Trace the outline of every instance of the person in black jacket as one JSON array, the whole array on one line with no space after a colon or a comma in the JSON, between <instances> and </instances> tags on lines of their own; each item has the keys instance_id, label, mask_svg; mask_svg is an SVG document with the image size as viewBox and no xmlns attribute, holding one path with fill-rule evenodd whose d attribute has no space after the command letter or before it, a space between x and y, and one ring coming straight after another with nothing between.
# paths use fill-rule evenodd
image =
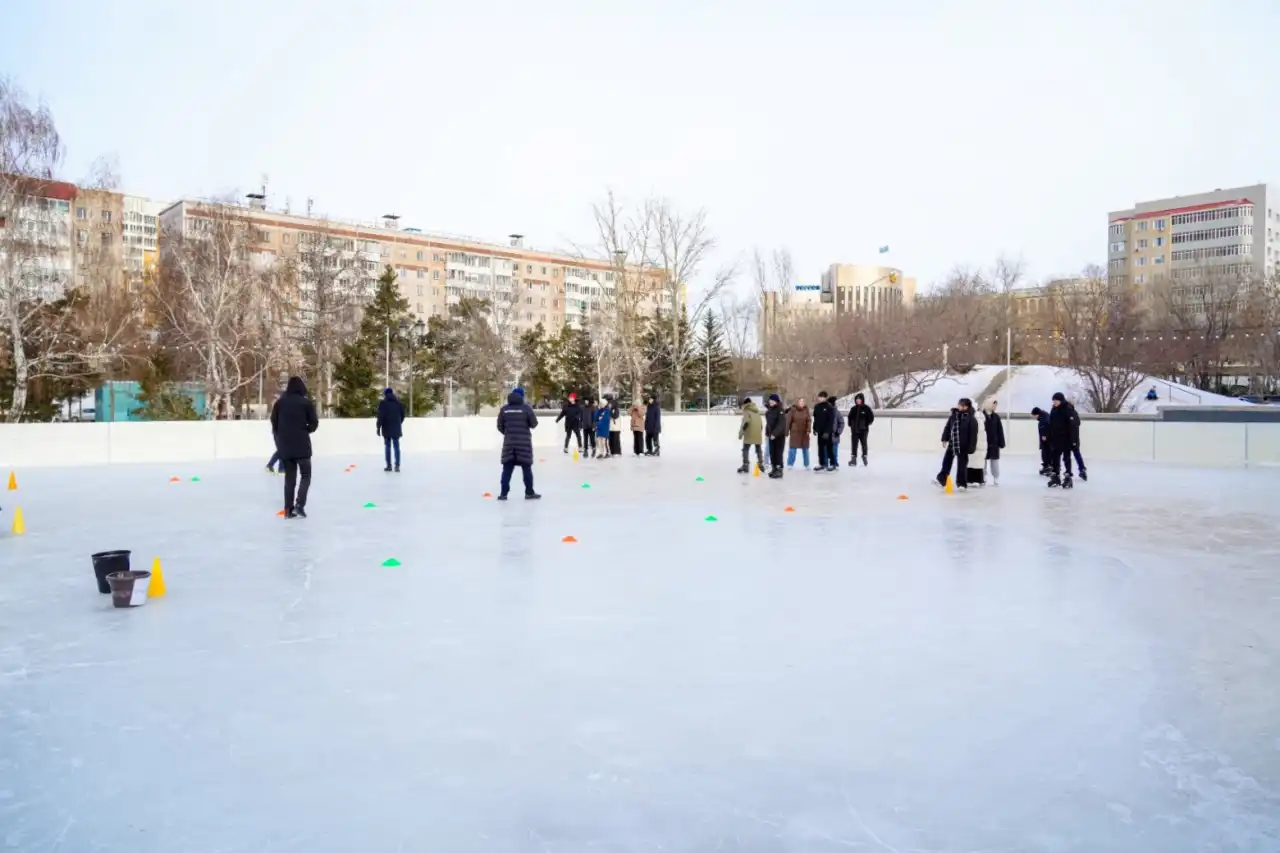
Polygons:
<instances>
[{"instance_id":1,"label":"person in black jacket","mask_svg":"<svg viewBox=\"0 0 1280 853\"><path fill-rule=\"evenodd\" d=\"M508 396L507 403L499 412L497 418L497 429L504 437L501 457L502 471L498 500L507 501L513 471L516 466L521 467L526 500L535 500L542 497L534 492L532 465L534 460L531 431L539 425L533 409L525 401L523 394L517 389Z\"/></svg>"},{"instance_id":2,"label":"person in black jacket","mask_svg":"<svg viewBox=\"0 0 1280 853\"><path fill-rule=\"evenodd\" d=\"M378 406L376 420L376 432L384 439L385 472L393 472L393 448L394 450L394 471L399 473L401 460L400 441L403 434L403 423L405 419L405 410L403 404L395 395L393 389L388 387L384 389L384 396Z\"/></svg>"},{"instance_id":3,"label":"person in black jacket","mask_svg":"<svg viewBox=\"0 0 1280 853\"><path fill-rule=\"evenodd\" d=\"M783 476L783 459L788 433L787 420L779 395L775 393L770 395L767 402L765 435L769 445L769 452L771 467L768 477L780 480Z\"/></svg>"},{"instance_id":4,"label":"person in black jacket","mask_svg":"<svg viewBox=\"0 0 1280 853\"><path fill-rule=\"evenodd\" d=\"M1052 467L1052 473L1047 486L1069 488L1073 487L1072 452L1078 445L1078 433L1079 420L1074 408L1069 405L1061 391L1053 395L1052 407L1049 414L1048 434ZM1065 476L1061 476L1063 467L1065 467Z\"/></svg>"},{"instance_id":5,"label":"person in black jacket","mask_svg":"<svg viewBox=\"0 0 1280 853\"><path fill-rule=\"evenodd\" d=\"M308 397L304 380L294 375L288 381L285 392L273 405L270 419L277 447L284 470L285 514L287 518L306 518L305 508L311 477L311 435L318 427L318 417L313 403ZM299 472L302 478L298 483Z\"/></svg>"},{"instance_id":6,"label":"person in black jacket","mask_svg":"<svg viewBox=\"0 0 1280 853\"><path fill-rule=\"evenodd\" d=\"M583 451L583 409L576 403L576 394L570 393L567 401L563 406L556 419L557 424L563 419L565 423L565 436L563 453L568 454L570 438L574 437L579 451Z\"/></svg>"},{"instance_id":7,"label":"person in black jacket","mask_svg":"<svg viewBox=\"0 0 1280 853\"><path fill-rule=\"evenodd\" d=\"M645 418L645 429L646 455L660 457L661 410L656 394L650 394L647 399Z\"/></svg>"},{"instance_id":8,"label":"person in black jacket","mask_svg":"<svg viewBox=\"0 0 1280 853\"><path fill-rule=\"evenodd\" d=\"M1041 463L1040 476L1048 476L1052 473L1051 457L1049 441L1049 415L1038 407L1033 407L1031 414L1037 421L1037 430L1039 443Z\"/></svg>"},{"instance_id":9,"label":"person in black jacket","mask_svg":"<svg viewBox=\"0 0 1280 853\"><path fill-rule=\"evenodd\" d=\"M1074 425L1075 433L1072 451L1076 464L1076 468L1081 480L1087 482L1088 478L1087 470L1080 449L1080 440L1079 436L1080 426L1080 421L1078 413L1073 403L1069 400L1064 404L1069 407L1074 420Z\"/></svg>"},{"instance_id":10,"label":"person in black jacket","mask_svg":"<svg viewBox=\"0 0 1280 853\"><path fill-rule=\"evenodd\" d=\"M945 486L954 460L957 470L955 484L957 488L968 489L968 481L967 475L969 455L976 451L978 439L978 426L973 416L971 401L967 398L960 398L957 407L953 409L941 435L941 440L946 448L941 469L936 478L938 485Z\"/></svg>"},{"instance_id":11,"label":"person in black jacket","mask_svg":"<svg viewBox=\"0 0 1280 853\"><path fill-rule=\"evenodd\" d=\"M850 464L856 467L857 461L859 444L861 444L863 466L868 464L867 440L870 426L874 420L874 412L865 402L865 396L861 393L857 393L854 399L854 405L850 408L848 419L851 435L851 457Z\"/></svg>"},{"instance_id":12,"label":"person in black jacket","mask_svg":"<svg viewBox=\"0 0 1280 853\"><path fill-rule=\"evenodd\" d=\"M998 486L1000 472L999 468L1000 452L1005 446L1005 439L1002 422L997 410L997 401L993 399L985 405L983 426L987 445L985 457L986 465L989 470L993 486Z\"/></svg>"},{"instance_id":13,"label":"person in black jacket","mask_svg":"<svg viewBox=\"0 0 1280 853\"><path fill-rule=\"evenodd\" d=\"M814 471L835 471L833 441L834 423L838 415L833 401L829 400L826 391L818 393L818 401L812 410L813 432L817 437L818 451L818 464Z\"/></svg>"}]
</instances>

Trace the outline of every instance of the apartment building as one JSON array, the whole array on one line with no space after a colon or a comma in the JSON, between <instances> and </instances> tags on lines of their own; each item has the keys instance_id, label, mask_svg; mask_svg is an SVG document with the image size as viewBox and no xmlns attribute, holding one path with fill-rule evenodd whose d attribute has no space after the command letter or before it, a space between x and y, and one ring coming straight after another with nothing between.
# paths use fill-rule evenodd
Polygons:
<instances>
[{"instance_id":1,"label":"apartment building","mask_svg":"<svg viewBox=\"0 0 1280 853\"><path fill-rule=\"evenodd\" d=\"M891 267L850 264L832 264L822 273L819 284L797 284L786 290L763 293L759 333L761 349L767 354L769 338L787 327L808 321L859 315L874 317L898 316L914 306L916 279L902 276L901 270Z\"/></svg>"},{"instance_id":2,"label":"apartment building","mask_svg":"<svg viewBox=\"0 0 1280 853\"><path fill-rule=\"evenodd\" d=\"M59 181L30 179L14 176L0 176L4 182L0 198L0 275L14 276L23 299L56 299L73 280L73 260L71 230L71 205L77 194L76 185Z\"/></svg>"},{"instance_id":3,"label":"apartment building","mask_svg":"<svg viewBox=\"0 0 1280 853\"><path fill-rule=\"evenodd\" d=\"M373 222L346 221L269 209L260 195L254 195L248 205L233 207L254 231L255 261L265 265L282 258L301 259L319 240L333 256L331 260L350 270L371 294L384 267L391 266L397 274L397 283L413 314L425 321L433 315L444 315L464 297L489 300L496 323L506 329L510 344L539 323L552 335L562 327L583 328L594 311L606 310L618 271L616 265L526 246L522 235L512 235L502 244L466 237L429 233L413 227L403 227L398 216L389 215ZM212 203L185 199L168 206L159 214L162 232L187 233L213 207ZM672 310L671 294L659 293L659 277L633 269L627 273L647 276L653 293L642 302L643 311ZM298 301L304 314L309 307L307 280L304 274Z\"/></svg>"},{"instance_id":4,"label":"apartment building","mask_svg":"<svg viewBox=\"0 0 1280 853\"><path fill-rule=\"evenodd\" d=\"M1186 282L1217 275L1270 276L1280 258L1280 194L1267 183L1137 203L1133 208L1108 213L1108 277L1139 286L1165 281Z\"/></svg>"}]
</instances>

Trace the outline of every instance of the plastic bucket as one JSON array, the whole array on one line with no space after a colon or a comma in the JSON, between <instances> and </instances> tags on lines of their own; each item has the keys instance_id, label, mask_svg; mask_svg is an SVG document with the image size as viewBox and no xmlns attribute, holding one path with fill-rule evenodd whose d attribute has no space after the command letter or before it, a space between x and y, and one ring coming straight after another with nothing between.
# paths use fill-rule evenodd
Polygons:
<instances>
[{"instance_id":1,"label":"plastic bucket","mask_svg":"<svg viewBox=\"0 0 1280 853\"><path fill-rule=\"evenodd\" d=\"M126 572L130 570L130 560L131 550L116 550L92 554L91 557L99 591L102 595L111 593L111 589L107 582L107 576L112 573L119 572Z\"/></svg>"},{"instance_id":2,"label":"plastic bucket","mask_svg":"<svg viewBox=\"0 0 1280 853\"><path fill-rule=\"evenodd\" d=\"M112 573L106 577L111 590L113 606L119 608L135 607L145 604L151 575L150 571L125 571Z\"/></svg>"}]
</instances>

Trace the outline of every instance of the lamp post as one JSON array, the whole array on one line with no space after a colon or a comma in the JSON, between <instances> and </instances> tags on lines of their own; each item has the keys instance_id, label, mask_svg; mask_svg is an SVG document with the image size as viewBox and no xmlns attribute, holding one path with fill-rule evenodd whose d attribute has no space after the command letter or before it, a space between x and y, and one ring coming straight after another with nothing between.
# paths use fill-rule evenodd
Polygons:
<instances>
[{"instance_id":1,"label":"lamp post","mask_svg":"<svg viewBox=\"0 0 1280 853\"><path fill-rule=\"evenodd\" d=\"M416 342L421 339L425 331L425 324L420 318L411 325L407 320L402 320L399 325L401 333L406 335L408 341L410 357L408 374L409 392L409 417L414 417L415 385L414 371L416 363L415 358Z\"/></svg>"}]
</instances>

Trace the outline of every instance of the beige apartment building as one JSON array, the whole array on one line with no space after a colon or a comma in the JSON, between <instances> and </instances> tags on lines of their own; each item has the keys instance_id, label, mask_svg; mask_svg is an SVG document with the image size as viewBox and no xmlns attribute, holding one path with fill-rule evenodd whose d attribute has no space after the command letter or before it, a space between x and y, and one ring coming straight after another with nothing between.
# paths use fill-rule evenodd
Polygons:
<instances>
[{"instance_id":1,"label":"beige apartment building","mask_svg":"<svg viewBox=\"0 0 1280 853\"><path fill-rule=\"evenodd\" d=\"M154 201L109 190L79 188L72 202L71 217L74 277L76 285L89 289L120 283L130 292L140 292L142 280L158 259L159 243L159 215L162 205Z\"/></svg>"},{"instance_id":2,"label":"beige apartment building","mask_svg":"<svg viewBox=\"0 0 1280 853\"><path fill-rule=\"evenodd\" d=\"M787 327L813 320L859 315L875 317L897 316L913 307L915 299L916 279L903 276L901 270L893 267L849 264L831 264L822 275L819 284L797 284L784 291L770 291L763 294L761 307L760 340L761 350L767 353L770 337Z\"/></svg>"},{"instance_id":3,"label":"beige apartment building","mask_svg":"<svg viewBox=\"0 0 1280 853\"><path fill-rule=\"evenodd\" d=\"M606 310L617 272L616 265L526 246L522 235L511 235L506 243L493 243L466 237L429 233L413 227L404 227L397 216L385 216L374 222L362 223L268 209L260 196L250 196L250 204L233 208L254 228L255 256L259 263L268 264L278 258L298 257L301 241L323 239L356 274L363 278L370 294L384 268L390 265L397 272L397 283L413 314L424 321L434 315L443 315L464 297L489 300L496 323L505 327L511 343L539 323L553 336L565 325L582 329L593 311ZM172 233L188 233L192 222L213 206L208 202L184 200L166 207L159 217L162 230ZM641 306L646 313L672 310L671 295L659 292L660 278L653 276L653 293ZM303 311L307 310L306 283L303 279L298 300Z\"/></svg>"}]
</instances>

